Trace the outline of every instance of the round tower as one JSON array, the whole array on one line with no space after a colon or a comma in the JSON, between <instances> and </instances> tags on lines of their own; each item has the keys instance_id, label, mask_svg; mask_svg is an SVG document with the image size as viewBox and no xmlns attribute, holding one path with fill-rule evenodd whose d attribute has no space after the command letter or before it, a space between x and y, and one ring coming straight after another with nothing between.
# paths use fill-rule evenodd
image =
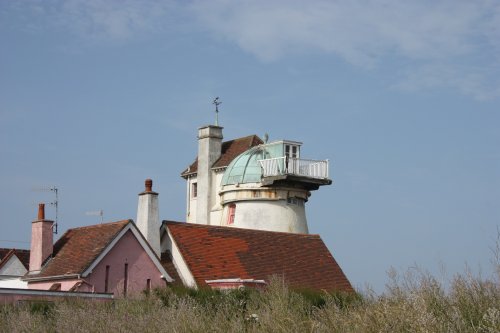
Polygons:
<instances>
[{"instance_id":1,"label":"round tower","mask_svg":"<svg viewBox=\"0 0 500 333\"><path fill-rule=\"evenodd\" d=\"M308 233L308 228L305 207L312 190L316 190L322 185L328 185L332 183L328 176L328 161L305 160L300 158L300 142L282 140L253 147L236 157L229 165L225 171L221 182L220 193L220 202L223 208L221 220L221 225L243 228L294 233Z\"/></svg>"}]
</instances>

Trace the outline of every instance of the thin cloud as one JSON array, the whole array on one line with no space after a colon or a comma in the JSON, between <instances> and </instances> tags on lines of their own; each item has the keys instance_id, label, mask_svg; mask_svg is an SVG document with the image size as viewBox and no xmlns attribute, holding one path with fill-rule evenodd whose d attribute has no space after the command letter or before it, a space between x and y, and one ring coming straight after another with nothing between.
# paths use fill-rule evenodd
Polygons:
<instances>
[{"instance_id":1,"label":"thin cloud","mask_svg":"<svg viewBox=\"0 0 500 333\"><path fill-rule=\"evenodd\" d=\"M62 30L77 36L84 41L122 42L131 40L146 33L162 32L171 15L172 9L172 1L142 0L124 0L120 1L104 0L24 0L26 1L13 2L7 12L16 13L22 21L34 31L41 31L49 29L55 29Z\"/></svg>"},{"instance_id":2,"label":"thin cloud","mask_svg":"<svg viewBox=\"0 0 500 333\"><path fill-rule=\"evenodd\" d=\"M191 32L209 33L212 38L232 43L264 62L274 62L291 55L323 54L340 58L354 66L402 74L392 86L408 90L430 89L438 87L451 88L480 100L500 98L500 2L493 0L400 1L346 0L333 1L317 0L256 0L252 1L222 0L195 0L188 2L169 0L27 0L1 3L0 8L0 23L14 13L23 20L25 29L41 32L48 29L67 32L77 37L75 43L92 42L109 44L126 42L152 34L175 33L189 26Z\"/></svg>"},{"instance_id":3,"label":"thin cloud","mask_svg":"<svg viewBox=\"0 0 500 333\"><path fill-rule=\"evenodd\" d=\"M500 40L500 3L492 1L424 1L408 2L396 0L374 1L218 1L196 1L192 3L191 10L201 24L206 27L217 37L226 39L265 62L274 62L290 54L317 53L329 54L339 57L356 66L367 68L386 66L386 59L397 57L408 67L393 69L408 74L396 86L415 89L442 86L456 88L462 92L480 99L500 97L500 84L496 78L498 71ZM485 61L478 62L478 57Z\"/></svg>"}]
</instances>

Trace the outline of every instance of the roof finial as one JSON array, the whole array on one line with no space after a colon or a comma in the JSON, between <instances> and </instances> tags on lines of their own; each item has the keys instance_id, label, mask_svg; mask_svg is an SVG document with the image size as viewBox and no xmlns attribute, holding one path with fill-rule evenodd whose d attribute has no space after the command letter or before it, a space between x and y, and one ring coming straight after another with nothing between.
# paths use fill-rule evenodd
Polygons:
<instances>
[{"instance_id":1,"label":"roof finial","mask_svg":"<svg viewBox=\"0 0 500 333\"><path fill-rule=\"evenodd\" d=\"M219 114L218 107L219 105L223 103L219 100L219 97L216 97L213 102L213 103L216 107L215 113L216 111L216 117L215 126L219 126L218 121L218 112Z\"/></svg>"}]
</instances>

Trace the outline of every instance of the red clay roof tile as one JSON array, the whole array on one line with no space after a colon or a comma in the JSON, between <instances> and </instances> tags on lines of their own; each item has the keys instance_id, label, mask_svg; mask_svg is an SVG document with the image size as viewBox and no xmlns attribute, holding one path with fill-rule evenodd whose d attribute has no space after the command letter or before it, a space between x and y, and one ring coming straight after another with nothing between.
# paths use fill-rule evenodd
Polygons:
<instances>
[{"instance_id":1,"label":"red clay roof tile","mask_svg":"<svg viewBox=\"0 0 500 333\"><path fill-rule=\"evenodd\" d=\"M164 221L185 261L199 286L206 286L205 280L238 278L245 279L259 279L268 280L270 276L275 275L283 276L285 280L293 287L321 290L334 290L353 291L352 286L335 260L319 236L315 235L297 234L203 225Z\"/></svg>"},{"instance_id":2,"label":"red clay roof tile","mask_svg":"<svg viewBox=\"0 0 500 333\"><path fill-rule=\"evenodd\" d=\"M231 162L235 158L239 155L247 150L252 147L264 143L258 136L254 135L244 137L228 141L222 143L221 151L221 155L217 161L211 166L214 168L220 168L227 167ZM181 173L182 177L197 173L198 164L196 159L190 166Z\"/></svg>"}]
</instances>

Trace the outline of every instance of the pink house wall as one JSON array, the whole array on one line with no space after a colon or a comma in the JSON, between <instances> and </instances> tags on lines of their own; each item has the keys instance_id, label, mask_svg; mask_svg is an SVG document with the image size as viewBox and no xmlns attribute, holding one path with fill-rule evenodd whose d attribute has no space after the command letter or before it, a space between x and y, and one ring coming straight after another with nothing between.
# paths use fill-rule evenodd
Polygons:
<instances>
[{"instance_id":1,"label":"pink house wall","mask_svg":"<svg viewBox=\"0 0 500 333\"><path fill-rule=\"evenodd\" d=\"M65 291L69 290L71 288L78 282L82 281L82 279L78 280L78 279L61 279L57 280L53 280L38 282L28 282L28 289L41 290L47 290L55 283L59 283L62 285L61 286L60 290Z\"/></svg>"},{"instance_id":2,"label":"pink house wall","mask_svg":"<svg viewBox=\"0 0 500 333\"><path fill-rule=\"evenodd\" d=\"M147 288L147 281L150 280L151 288L167 286L165 280L161 278L162 273L158 269L133 234L129 229L125 234L106 255L87 277L82 279L93 287L94 292L105 293L106 266L109 266L108 287L107 292L112 293L116 296L124 295L125 273L125 264L128 264L128 273L127 294L132 294L141 292ZM72 280L56 280L40 282L29 282L29 289L49 289L55 283L61 283L61 290L67 290L80 280L70 279ZM89 287L83 286L86 292Z\"/></svg>"}]
</instances>

